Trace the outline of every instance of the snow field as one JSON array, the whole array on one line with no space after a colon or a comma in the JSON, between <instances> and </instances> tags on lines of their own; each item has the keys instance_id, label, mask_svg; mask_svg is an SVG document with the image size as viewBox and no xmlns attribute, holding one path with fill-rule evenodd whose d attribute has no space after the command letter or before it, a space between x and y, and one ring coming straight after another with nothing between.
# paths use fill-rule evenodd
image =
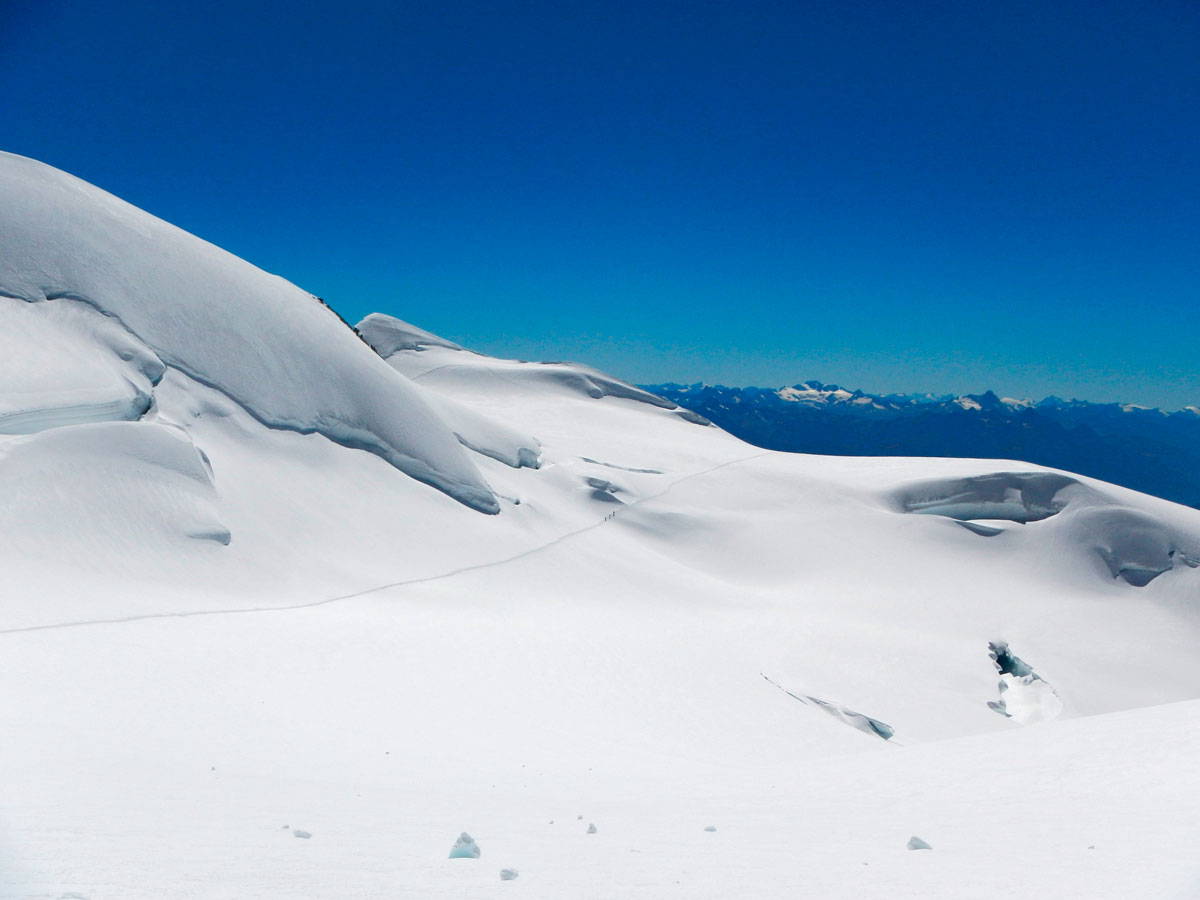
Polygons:
<instances>
[{"instance_id":1,"label":"snow field","mask_svg":"<svg viewBox=\"0 0 1200 900\"><path fill-rule=\"evenodd\" d=\"M371 765L348 766L328 745L352 742L347 752L397 745L354 715L312 724L309 735L290 734L256 762L247 750L264 740L259 728L217 743L218 726L249 725L252 704L214 704L211 712L193 705L173 722L149 713L136 741L107 743L92 721L71 708L54 710L31 723L38 738L0 749L11 787L6 789L0 894L16 897L58 897L73 890L89 898L365 897L388 895L439 898L498 891L497 867L519 868L521 894L536 897L762 896L1039 897L1187 897L1198 884L1193 844L1200 825L1192 761L1200 743L1200 706L1194 701L898 749L868 741L881 749L830 759L721 758L714 767L671 753L658 759L615 738L593 759L568 754L594 740L563 741L552 719L504 734L482 722L475 734L412 730L413 747ZM165 657L198 637L203 646L228 639L246 623L210 619L193 635L195 623L142 624ZM312 702L306 683L286 707L270 702L253 714L288 729ZM464 827L480 842L481 859L446 860L447 847ZM392 737L401 737L413 701L371 703L374 716L395 715ZM64 632L38 637L39 650L72 651ZM351 699L373 688L343 671L338 684ZM912 854L905 844L914 833L931 842L934 851ZM282 823L302 823L314 837L296 841ZM464 695L446 691L447 721ZM250 645L261 639L253 628L233 641ZM145 642L145 634L120 640L127 650ZM600 824L597 835L585 833L588 819ZM717 834L702 831L713 820L722 823ZM304 615L344 619L328 610Z\"/></svg>"},{"instance_id":2,"label":"snow field","mask_svg":"<svg viewBox=\"0 0 1200 900\"><path fill-rule=\"evenodd\" d=\"M385 362L312 296L63 173L8 154L0 157L0 351L0 529L4 583L0 601L0 772L0 894L24 898L455 898L504 891L530 898L922 897L1177 898L1198 896L1200 702L1199 513L1101 483L1012 461L802 457L757 450L622 381L583 365L489 359L385 315L361 323ZM479 841L480 858L447 860L450 844L465 830ZM907 850L919 835L933 850Z\"/></svg>"}]
</instances>

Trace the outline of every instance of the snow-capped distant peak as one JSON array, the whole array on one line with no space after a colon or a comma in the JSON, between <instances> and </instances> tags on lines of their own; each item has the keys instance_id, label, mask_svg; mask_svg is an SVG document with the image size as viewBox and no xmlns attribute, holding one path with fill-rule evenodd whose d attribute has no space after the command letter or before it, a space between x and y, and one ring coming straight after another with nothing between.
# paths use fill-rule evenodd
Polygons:
<instances>
[{"instance_id":1,"label":"snow-capped distant peak","mask_svg":"<svg viewBox=\"0 0 1200 900\"><path fill-rule=\"evenodd\" d=\"M807 383L783 388L775 392L780 399L790 402L799 402L813 404L836 402L845 402L854 396L851 392L833 385L821 385L814 383Z\"/></svg>"}]
</instances>

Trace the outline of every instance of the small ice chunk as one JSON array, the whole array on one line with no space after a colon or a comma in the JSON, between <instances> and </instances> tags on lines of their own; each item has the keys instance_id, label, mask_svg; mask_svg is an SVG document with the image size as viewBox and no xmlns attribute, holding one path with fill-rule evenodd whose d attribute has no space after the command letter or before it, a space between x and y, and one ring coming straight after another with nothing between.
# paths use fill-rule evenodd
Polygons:
<instances>
[{"instance_id":1,"label":"small ice chunk","mask_svg":"<svg viewBox=\"0 0 1200 900\"><path fill-rule=\"evenodd\" d=\"M594 823L589 823L586 834L594 834L598 833L598 830Z\"/></svg>"},{"instance_id":2,"label":"small ice chunk","mask_svg":"<svg viewBox=\"0 0 1200 900\"><path fill-rule=\"evenodd\" d=\"M916 836L911 836L907 844L907 849L912 850L927 850L932 849L931 845L922 839Z\"/></svg>"},{"instance_id":3,"label":"small ice chunk","mask_svg":"<svg viewBox=\"0 0 1200 900\"><path fill-rule=\"evenodd\" d=\"M500 871L500 879L504 881L514 880L519 877L519 873L516 869L510 868L506 868L501 870Z\"/></svg>"},{"instance_id":4,"label":"small ice chunk","mask_svg":"<svg viewBox=\"0 0 1200 900\"><path fill-rule=\"evenodd\" d=\"M295 838L308 839L312 837L311 833L307 831L299 829L294 829L292 833Z\"/></svg>"},{"instance_id":5,"label":"small ice chunk","mask_svg":"<svg viewBox=\"0 0 1200 900\"><path fill-rule=\"evenodd\" d=\"M703 829L707 832L716 832L717 828L716 827L712 825L708 825Z\"/></svg>"},{"instance_id":6,"label":"small ice chunk","mask_svg":"<svg viewBox=\"0 0 1200 900\"><path fill-rule=\"evenodd\" d=\"M479 858L481 854L480 848L468 833L463 832L456 841L451 850L448 858Z\"/></svg>"}]
</instances>

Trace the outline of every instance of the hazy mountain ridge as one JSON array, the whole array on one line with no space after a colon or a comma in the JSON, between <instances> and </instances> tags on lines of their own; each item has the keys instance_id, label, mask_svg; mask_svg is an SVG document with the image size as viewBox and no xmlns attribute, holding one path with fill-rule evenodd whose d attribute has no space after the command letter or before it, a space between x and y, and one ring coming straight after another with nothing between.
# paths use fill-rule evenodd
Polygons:
<instances>
[{"instance_id":1,"label":"hazy mountain ridge","mask_svg":"<svg viewBox=\"0 0 1200 900\"><path fill-rule=\"evenodd\" d=\"M1171 411L1114 403L1098 403L1049 397L1039 401L1001 398L991 391L969 395L874 394L811 381L780 389L696 384L687 386L671 383L642 386L704 416L741 439L768 449L819 454L866 456L936 456L1016 459L1076 472L1200 508L1200 410L1194 407Z\"/></svg>"}]
</instances>

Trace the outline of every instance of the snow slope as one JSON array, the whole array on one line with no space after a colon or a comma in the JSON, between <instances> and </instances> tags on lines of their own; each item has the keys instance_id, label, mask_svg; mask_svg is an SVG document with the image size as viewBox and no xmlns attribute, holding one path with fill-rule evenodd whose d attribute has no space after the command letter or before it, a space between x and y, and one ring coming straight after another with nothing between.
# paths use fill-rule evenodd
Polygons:
<instances>
[{"instance_id":1,"label":"snow slope","mask_svg":"<svg viewBox=\"0 0 1200 900\"><path fill-rule=\"evenodd\" d=\"M215 387L268 427L321 434L343 445L370 450L411 476L434 485L467 504L491 513L499 509L488 487L408 384L390 375L348 330L336 328L333 313L310 295L79 180L32 160L6 154L0 157L0 227L5 251L0 261L0 296L24 301L83 305L115 320L124 332L109 349L136 371L136 356L153 359L156 370L168 365L201 384ZM22 338L6 329L6 353ZM133 342L135 351L119 346Z\"/></svg>"},{"instance_id":2,"label":"snow slope","mask_svg":"<svg viewBox=\"0 0 1200 900\"><path fill-rule=\"evenodd\" d=\"M1199 512L1077 476L1010 461L810 457L758 450L646 393L586 366L495 360L383 315L359 324L375 353L312 297L63 174L4 156L0 297L0 485L4 587L0 609L0 772L0 895L25 898L464 897L503 891L536 897L1191 897L1199 890L1196 752L1200 735ZM462 831L479 841L480 859L446 858ZM906 850L915 835L934 849Z\"/></svg>"}]
</instances>

